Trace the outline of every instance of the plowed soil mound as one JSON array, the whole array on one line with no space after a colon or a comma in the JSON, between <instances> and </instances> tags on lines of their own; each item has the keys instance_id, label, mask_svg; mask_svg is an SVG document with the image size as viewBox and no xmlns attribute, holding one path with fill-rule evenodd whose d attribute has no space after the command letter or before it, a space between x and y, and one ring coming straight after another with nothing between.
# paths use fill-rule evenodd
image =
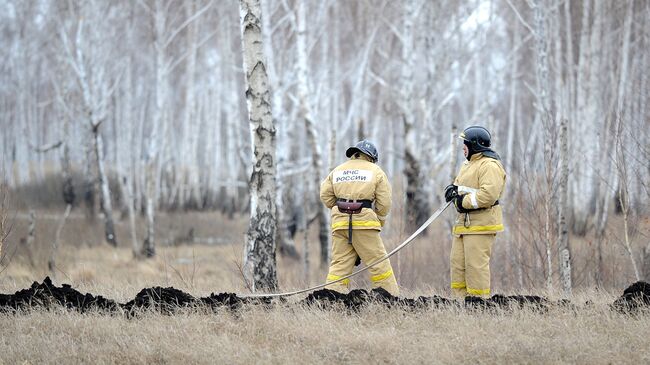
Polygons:
<instances>
[{"instance_id":1,"label":"plowed soil mound","mask_svg":"<svg viewBox=\"0 0 650 365\"><path fill-rule=\"evenodd\" d=\"M48 308L55 305L84 312L91 310L114 311L120 306L115 301L99 296L93 296L91 293L83 294L76 290L67 284L63 284L62 287L58 287L53 284L49 277L46 277L42 283L34 282L29 288L18 291L12 295L0 295L0 311L21 309L38 308L36 307Z\"/></svg>"},{"instance_id":2,"label":"plowed soil mound","mask_svg":"<svg viewBox=\"0 0 650 365\"><path fill-rule=\"evenodd\" d=\"M237 310L246 305L259 305L268 308L275 304L284 303L287 301L283 298L279 298L257 297L253 298L239 297L234 293L213 293L209 296L200 298L200 301L214 310L221 308L224 308L232 310Z\"/></svg>"},{"instance_id":3,"label":"plowed soil mound","mask_svg":"<svg viewBox=\"0 0 650 365\"><path fill-rule=\"evenodd\" d=\"M165 288L158 287L142 289L133 300L121 305L124 310L131 313L136 309L152 309L166 314L170 314L174 311L180 308L193 306L197 303L197 299L187 293L172 287Z\"/></svg>"},{"instance_id":4,"label":"plowed soil mound","mask_svg":"<svg viewBox=\"0 0 650 365\"><path fill-rule=\"evenodd\" d=\"M616 300L612 305L613 309L622 312L634 312L644 308L650 308L650 284L646 282L640 281L633 284L626 289L624 291L623 295Z\"/></svg>"},{"instance_id":5,"label":"plowed soil mound","mask_svg":"<svg viewBox=\"0 0 650 365\"><path fill-rule=\"evenodd\" d=\"M11 311L53 307L58 306L84 313L90 311L109 312L123 312L130 315L139 310L150 310L166 314L172 314L179 309L200 306L206 307L216 311L220 309L237 310L246 305L259 305L267 308L279 304L286 304L287 300L264 297L240 297L234 293L212 293L209 297L196 298L191 295L173 287L155 287L142 289L133 300L121 304L101 296L95 296L89 293L83 294L65 283L60 287L55 286L47 276L42 283L34 282L29 288L18 291L13 294L0 294L0 311L4 312ZM572 303L566 300L552 302L543 297L526 295L515 295L511 296L495 295L490 298L466 297L463 303L439 296L411 298L396 297L382 289L365 290L357 289L345 294L323 289L311 293L297 304L302 306L326 309L344 309L356 311L371 303L377 303L392 308L398 308L411 311L448 306L463 307L470 309L499 309L506 310L528 308L545 312L552 306L559 306L577 309ZM643 282L637 282L628 287L621 296L611 305L612 309L623 312L630 312L645 308L650 309L650 284Z\"/></svg>"},{"instance_id":6,"label":"plowed soil mound","mask_svg":"<svg viewBox=\"0 0 650 365\"><path fill-rule=\"evenodd\" d=\"M372 302L380 303L390 307L399 307L403 309L421 309L429 307L435 307L452 304L453 301L439 296L427 297L422 296L415 299L395 297L382 288L369 291L358 289L350 291L349 294L342 294L335 291L324 289L313 292L306 298L299 303L309 306L315 306L321 308L330 308L343 307L350 310L357 310L366 305Z\"/></svg>"}]
</instances>

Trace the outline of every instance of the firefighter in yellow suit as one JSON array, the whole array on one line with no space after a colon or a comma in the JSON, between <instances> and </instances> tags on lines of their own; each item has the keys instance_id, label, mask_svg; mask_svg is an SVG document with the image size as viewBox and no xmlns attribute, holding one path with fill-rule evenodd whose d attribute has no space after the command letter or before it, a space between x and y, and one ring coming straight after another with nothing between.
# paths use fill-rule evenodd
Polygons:
<instances>
[{"instance_id":1,"label":"firefighter in yellow suit","mask_svg":"<svg viewBox=\"0 0 650 365\"><path fill-rule=\"evenodd\" d=\"M491 149L491 136L487 129L477 126L470 126L459 136L464 142L464 153L467 160L461 168L453 184L446 187L445 198L447 202L452 201L458 211L458 215L453 228L453 240L450 258L451 276L451 288L455 297L475 296L490 297L490 268L489 264L492 248L497 232L503 232L502 211L498 201L504 189L506 174L498 154Z\"/></svg>"},{"instance_id":2,"label":"firefighter in yellow suit","mask_svg":"<svg viewBox=\"0 0 650 365\"><path fill-rule=\"evenodd\" d=\"M335 168L322 183L320 189L320 199L331 211L332 235L332 256L326 282L334 281L352 273L354 266L361 260L367 265L386 255L386 250L380 236L380 232L390 211L392 198L391 187L384 171L377 164L378 154L374 144L364 140L347 149L346 154L349 160ZM388 259L369 269L372 288L383 288L391 294L397 296L399 291L393 270ZM345 293L349 291L349 278L326 288ZM344 214L339 208L344 209L346 203L356 203L361 206L357 214ZM350 220L352 221L352 230L348 229ZM352 233L351 241L348 237Z\"/></svg>"}]
</instances>

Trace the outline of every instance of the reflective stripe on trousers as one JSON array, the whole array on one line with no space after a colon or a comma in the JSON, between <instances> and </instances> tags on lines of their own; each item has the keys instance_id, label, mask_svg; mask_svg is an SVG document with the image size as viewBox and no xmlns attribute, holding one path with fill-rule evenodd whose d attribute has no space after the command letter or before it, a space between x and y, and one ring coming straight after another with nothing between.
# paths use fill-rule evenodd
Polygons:
<instances>
[{"instance_id":1,"label":"reflective stripe on trousers","mask_svg":"<svg viewBox=\"0 0 650 365\"><path fill-rule=\"evenodd\" d=\"M367 229L355 230L352 237L353 241L352 246L348 242L348 230L337 230L332 233L332 257L327 278L328 281L332 281L350 274L353 272L355 262L358 256L363 263L373 263L386 255L386 251L379 234L379 230ZM394 295L399 295L399 290L393 270L389 260L386 260L369 269L370 279L373 288L382 288ZM347 292L349 281L345 283L341 282L327 286L328 289L335 290L341 292Z\"/></svg>"},{"instance_id":2,"label":"reflective stripe on trousers","mask_svg":"<svg viewBox=\"0 0 650 365\"><path fill-rule=\"evenodd\" d=\"M490 269L489 264L492 246L496 236L495 234L468 234L453 238L453 241L450 258L450 264L451 288L455 297L463 297L467 295L484 296L489 296L490 292Z\"/></svg>"},{"instance_id":3,"label":"reflective stripe on trousers","mask_svg":"<svg viewBox=\"0 0 650 365\"><path fill-rule=\"evenodd\" d=\"M331 274L328 274L327 277L327 282L332 282L340 279L344 276L339 276ZM350 279L345 279L341 281L340 284L347 286L349 285L350 281Z\"/></svg>"}]
</instances>

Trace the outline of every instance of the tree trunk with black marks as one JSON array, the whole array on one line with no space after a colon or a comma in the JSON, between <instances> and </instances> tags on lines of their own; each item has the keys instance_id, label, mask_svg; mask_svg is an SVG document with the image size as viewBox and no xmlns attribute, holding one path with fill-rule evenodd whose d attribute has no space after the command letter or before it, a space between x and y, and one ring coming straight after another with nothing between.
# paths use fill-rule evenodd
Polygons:
<instances>
[{"instance_id":1,"label":"tree trunk with black marks","mask_svg":"<svg viewBox=\"0 0 650 365\"><path fill-rule=\"evenodd\" d=\"M250 211L250 220L244 257L244 272L252 290L276 290L278 286L276 267L276 244L277 216L275 199L276 193L276 132L271 109L270 93L263 49L261 11L259 0L240 0L240 9L243 61L247 87L246 94L249 119L252 134L253 152L253 169L249 184L251 198Z\"/></svg>"},{"instance_id":2,"label":"tree trunk with black marks","mask_svg":"<svg viewBox=\"0 0 650 365\"><path fill-rule=\"evenodd\" d=\"M160 157L160 142L166 137L164 127L166 123L164 110L166 101L168 83L167 82L168 75L166 69L168 63L165 51L165 38L166 20L163 3L154 1L154 33L155 53L154 58L156 85L155 90L155 99L150 137L147 149L145 167L145 197L146 235L142 247L142 254L149 258L155 256L155 211L160 183L159 179ZM162 127L162 133L159 132Z\"/></svg>"},{"instance_id":3,"label":"tree trunk with black marks","mask_svg":"<svg viewBox=\"0 0 650 365\"><path fill-rule=\"evenodd\" d=\"M99 124L94 126L92 131L93 135L93 145L95 153L98 185L100 186L101 194L101 209L104 216L105 234L106 242L115 247L117 246L117 239L115 235L113 216L112 201L108 178L105 169L104 162L103 139L99 131Z\"/></svg>"},{"instance_id":4,"label":"tree trunk with black marks","mask_svg":"<svg viewBox=\"0 0 650 365\"><path fill-rule=\"evenodd\" d=\"M67 204L65 211L57 227L54 240L53 239L51 248L50 255L48 259L48 269L53 277L55 276L56 270L56 254L58 250L58 247L60 243L60 238L62 231L69 216L72 208L72 204Z\"/></svg>"},{"instance_id":5,"label":"tree trunk with black marks","mask_svg":"<svg viewBox=\"0 0 650 365\"><path fill-rule=\"evenodd\" d=\"M631 178L628 171L630 162L627 160L623 138L628 122L630 118L626 114L625 99L629 97L626 93L629 75L629 52L631 40L632 19L633 9L633 2L628 2L627 14L625 18L620 60L619 79L616 114L616 168L618 172L619 183L618 196L619 206L623 215L624 230L623 234L624 238L623 242L630 259L636 281L641 280L642 274L637 263L632 245L632 240L630 236L630 232L629 223L631 216L630 182Z\"/></svg>"},{"instance_id":6,"label":"tree trunk with black marks","mask_svg":"<svg viewBox=\"0 0 650 365\"><path fill-rule=\"evenodd\" d=\"M184 207L200 207L200 178L197 163L197 153L200 133L198 129L199 119L197 113L195 87L195 76L197 60L197 47L198 21L193 21L188 27L188 43L190 50L187 60L187 84L185 98L185 108L183 116L183 133L184 137L183 152L183 156L180 156L183 168L183 174L180 175L181 180L180 186L179 206ZM196 1L185 1L186 16L189 20L196 12Z\"/></svg>"},{"instance_id":7,"label":"tree trunk with black marks","mask_svg":"<svg viewBox=\"0 0 650 365\"><path fill-rule=\"evenodd\" d=\"M290 122L283 111L283 95L278 91L279 85L278 75L275 70L275 56L272 33L273 25L270 18L271 10L269 5L272 0L261 0L261 10L263 14L270 14L262 18L262 31L264 46L264 52L267 59L267 69L270 87L274 91L272 97L272 109L278 130L278 138L281 142L277 152L277 163L279 171L284 172L290 167L290 156L293 144L293 139L290 132ZM291 196L290 182L292 175L288 174L278 174L277 181L277 194L276 203L278 214L278 236L277 240L278 250L281 255L298 260L300 256L297 250L293 235L289 227L296 225Z\"/></svg>"},{"instance_id":8,"label":"tree trunk with black marks","mask_svg":"<svg viewBox=\"0 0 650 365\"><path fill-rule=\"evenodd\" d=\"M643 252L643 262L642 260L643 268L643 278L646 282L650 282L650 240Z\"/></svg>"},{"instance_id":9,"label":"tree trunk with black marks","mask_svg":"<svg viewBox=\"0 0 650 365\"><path fill-rule=\"evenodd\" d=\"M92 158L93 153L92 148L88 143L84 143L84 162L83 193L83 199L85 210L85 218L90 222L94 223L98 215L97 192L96 183L95 185L96 179L93 178L96 174L93 167Z\"/></svg>"},{"instance_id":10,"label":"tree trunk with black marks","mask_svg":"<svg viewBox=\"0 0 650 365\"><path fill-rule=\"evenodd\" d=\"M305 123L307 137L310 147L312 159L312 172L313 184L317 188L321 185L323 165L321 149L319 143L317 125L312 112L308 74L307 34L306 33L306 5L304 1L300 1L298 5L297 28L298 70L298 89L300 104L300 114ZM330 235L329 222L326 211L326 209L323 205L316 202L316 219L319 229L320 255L320 261L321 265L327 265L329 262L330 244L329 239Z\"/></svg>"},{"instance_id":11,"label":"tree trunk with black marks","mask_svg":"<svg viewBox=\"0 0 650 365\"><path fill-rule=\"evenodd\" d=\"M514 147L515 149L515 129L517 122L517 115L518 75L519 60L518 53L514 53L510 66L510 95L508 115L508 124L506 142L505 169L508 174L513 170L513 162L515 158ZM521 282L521 264L514 253L515 243L510 230L507 234L510 238L506 244L506 253L508 258L509 274L517 278L517 282ZM512 47L518 47L521 41L520 28L519 22L515 22L513 32L512 43ZM508 220L510 217L506 217Z\"/></svg>"},{"instance_id":12,"label":"tree trunk with black marks","mask_svg":"<svg viewBox=\"0 0 650 365\"><path fill-rule=\"evenodd\" d=\"M24 242L24 247L31 267L34 267L35 265L33 257L32 248L35 240L36 220L36 216L34 211L30 211L29 216L28 235L26 239L20 241Z\"/></svg>"},{"instance_id":13,"label":"tree trunk with black marks","mask_svg":"<svg viewBox=\"0 0 650 365\"><path fill-rule=\"evenodd\" d=\"M134 183L131 179L129 174L123 174L121 178L123 182L123 193L125 196L124 198L126 202L128 219L129 219L129 224L131 240L132 252L134 258L139 260L142 256L142 251L139 243L137 239L137 231L135 217L135 201L134 190L133 185Z\"/></svg>"},{"instance_id":14,"label":"tree trunk with black marks","mask_svg":"<svg viewBox=\"0 0 650 365\"><path fill-rule=\"evenodd\" d=\"M403 89L401 95L401 104L405 138L404 144L405 148L404 153L405 162L404 173L407 179L406 194L405 219L409 230L414 230L426 221L430 212L430 206L424 182L424 176L417 149L418 142L417 140L418 132L415 121L415 105L414 88L415 84L414 73L415 63L414 36L413 27L416 16L415 1L407 0L405 7L402 46L402 56L403 60L402 71Z\"/></svg>"},{"instance_id":15,"label":"tree trunk with black marks","mask_svg":"<svg viewBox=\"0 0 650 365\"><path fill-rule=\"evenodd\" d=\"M429 216L430 208L429 202L422 182L423 175L421 169L421 165L413 153L407 149L405 153L405 166L404 173L407 179L406 196L406 205L405 212L408 225L409 231L413 231L427 220Z\"/></svg>"},{"instance_id":16,"label":"tree trunk with black marks","mask_svg":"<svg viewBox=\"0 0 650 365\"><path fill-rule=\"evenodd\" d=\"M597 120L593 115L588 115L589 85L589 70L597 64L592 60L599 55L591 51L590 37L595 31L596 23L601 21L590 22L594 0L582 0L582 13L580 31L580 39L578 43L578 63L576 68L575 103L575 129L573 134L582 136L587 141L592 141L596 138L589 135L589 123L581 123L582 120ZM572 180L573 189L572 200L572 229L575 234L582 235L586 234L588 222L588 211L591 186L587 175L592 169L587 167L593 166L590 160L585 163L575 164L573 170L575 176L582 176ZM576 152L590 158L585 146L576 146Z\"/></svg>"},{"instance_id":17,"label":"tree trunk with black marks","mask_svg":"<svg viewBox=\"0 0 650 365\"><path fill-rule=\"evenodd\" d=\"M90 168L94 173L94 182L88 185L95 186L92 190L101 194L100 209L104 219L106 241L113 246L117 246L114 227L111 194L107 175L104 163L104 153L103 140L99 129L107 118L109 100L113 92L109 86L106 61L103 57L101 45L103 39L99 30L85 24L86 16L90 18L90 24L99 14L91 7L82 7L81 13L86 15L81 16L78 22L78 28L74 40L74 54L71 50L69 40L65 32L60 32L68 53L68 61L75 71L81 94L82 108L91 133L87 157Z\"/></svg>"},{"instance_id":18,"label":"tree trunk with black marks","mask_svg":"<svg viewBox=\"0 0 650 365\"><path fill-rule=\"evenodd\" d=\"M550 114L549 90L549 67L547 43L547 34L546 30L547 22L547 8L544 0L534 0L532 4L534 15L536 62L536 67L538 87L538 106L537 108L538 118L542 123L544 139L544 167L545 171L544 202L544 240L546 244L547 273L547 289L550 290L553 284L552 279L553 274L552 267L552 244L553 242L551 230L552 218L551 205L553 198L553 187L552 189L554 171L552 145L551 141L555 126Z\"/></svg>"},{"instance_id":19,"label":"tree trunk with black marks","mask_svg":"<svg viewBox=\"0 0 650 365\"><path fill-rule=\"evenodd\" d=\"M559 202L560 203L558 221L558 247L560 262L560 273L562 288L566 297L571 296L572 292L572 277L571 256L569 244L569 229L567 219L569 210L568 199L568 175L569 171L568 164L568 123L566 119L563 119L560 128L560 161L561 159L559 194L560 197Z\"/></svg>"}]
</instances>

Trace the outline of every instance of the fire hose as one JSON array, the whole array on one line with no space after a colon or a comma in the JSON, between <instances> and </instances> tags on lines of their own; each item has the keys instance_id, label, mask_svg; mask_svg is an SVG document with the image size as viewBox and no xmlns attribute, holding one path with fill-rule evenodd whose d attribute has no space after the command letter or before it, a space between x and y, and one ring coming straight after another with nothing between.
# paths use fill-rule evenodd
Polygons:
<instances>
[{"instance_id":1,"label":"fire hose","mask_svg":"<svg viewBox=\"0 0 650 365\"><path fill-rule=\"evenodd\" d=\"M371 268L388 259L407 246L442 214L451 203L452 202L448 202L443 205L435 212L410 236L398 246L384 256L360 269L338 279L322 284L317 285L309 288L298 290L281 293L259 294L248 294L240 295L240 297L248 298L259 297L282 297L291 296L316 290L337 283L355 276L370 269Z\"/></svg>"}]
</instances>

